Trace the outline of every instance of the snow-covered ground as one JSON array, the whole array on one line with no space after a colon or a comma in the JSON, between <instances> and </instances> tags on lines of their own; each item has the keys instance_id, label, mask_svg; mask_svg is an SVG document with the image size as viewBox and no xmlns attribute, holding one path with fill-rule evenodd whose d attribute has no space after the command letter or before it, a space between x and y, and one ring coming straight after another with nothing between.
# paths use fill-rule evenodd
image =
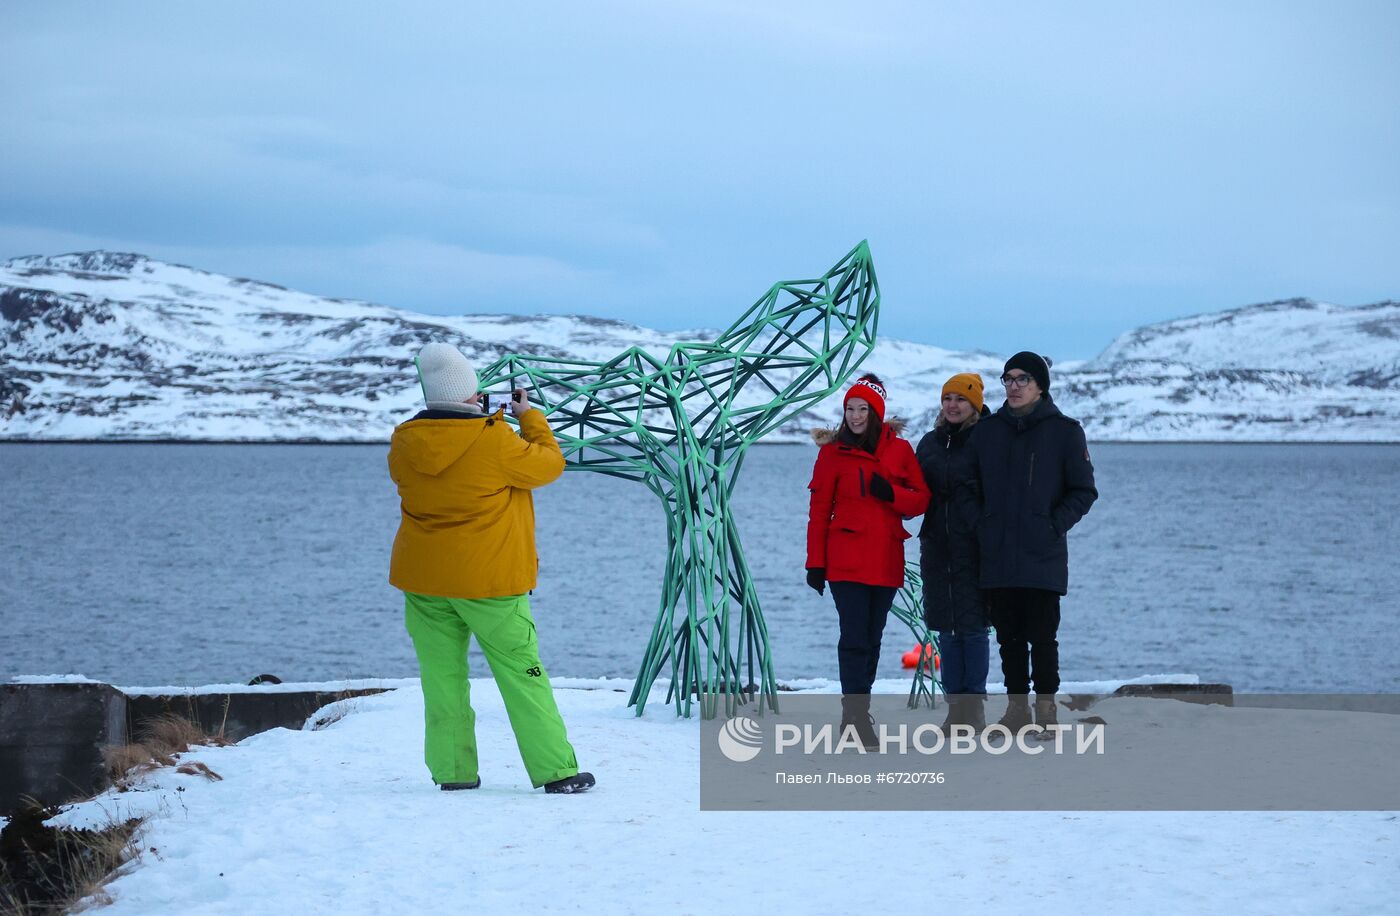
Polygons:
<instances>
[{"instance_id":1,"label":"snow-covered ground","mask_svg":"<svg viewBox=\"0 0 1400 916\"><path fill-rule=\"evenodd\" d=\"M630 682L559 680L559 701L581 764L598 776L598 788L582 796L549 796L530 790L493 681L473 681L484 786L473 792L436 792L421 763L421 695L415 685L339 704L346 715L318 731L273 730L226 748L198 749L190 754L224 777L218 782L165 770L148 778L143 791L104 795L63 815L72 824L132 813L153 814L141 841L144 855L109 886L112 914L269 913L601 913L834 912L1261 913L1380 912L1392 909L1400 883L1400 825L1394 812L1143 813L1033 812L700 812L697 721L675 718L657 697L640 720L624 705ZM885 681L876 690L904 691L904 681ZM1065 685L1066 693L1100 685Z\"/></svg>"}]
</instances>

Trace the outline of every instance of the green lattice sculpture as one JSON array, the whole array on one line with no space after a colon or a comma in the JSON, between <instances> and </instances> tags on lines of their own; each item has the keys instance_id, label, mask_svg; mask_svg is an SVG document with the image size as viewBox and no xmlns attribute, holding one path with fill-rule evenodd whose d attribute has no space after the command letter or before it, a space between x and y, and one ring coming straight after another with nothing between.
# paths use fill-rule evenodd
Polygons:
<instances>
[{"instance_id":1,"label":"green lattice sculpture","mask_svg":"<svg viewBox=\"0 0 1400 916\"><path fill-rule=\"evenodd\" d=\"M931 645L935 654L941 651L936 636L924 623L922 609L922 587L921 572L918 563L906 563L904 584L897 594L891 608L891 615L908 627L918 646ZM940 674L930 666L925 666L922 662L916 665L910 688L908 707L915 708L923 703L931 707L936 706L936 693L942 689Z\"/></svg>"},{"instance_id":2,"label":"green lattice sculpture","mask_svg":"<svg viewBox=\"0 0 1400 916\"><path fill-rule=\"evenodd\" d=\"M867 243L863 241L820 279L776 283L730 327L711 341L675 344L663 358L633 346L604 363L510 354L481 372L483 388L515 378L548 415L571 470L593 471L644 483L664 502L669 545L660 608L629 702L641 715L653 682L668 669L671 686L666 700L688 717L697 698L703 717L715 716L721 697L728 713L753 698L776 709L776 687L767 630L729 503L747 447L791 418L840 388L873 349L880 296Z\"/></svg>"}]
</instances>

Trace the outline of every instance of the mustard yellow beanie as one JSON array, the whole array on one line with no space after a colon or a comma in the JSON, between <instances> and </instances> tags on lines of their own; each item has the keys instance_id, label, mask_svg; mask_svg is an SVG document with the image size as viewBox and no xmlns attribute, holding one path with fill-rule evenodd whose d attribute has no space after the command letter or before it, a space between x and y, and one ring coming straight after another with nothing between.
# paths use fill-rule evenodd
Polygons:
<instances>
[{"instance_id":1,"label":"mustard yellow beanie","mask_svg":"<svg viewBox=\"0 0 1400 916\"><path fill-rule=\"evenodd\" d=\"M943 386L941 396L953 393L961 396L970 402L976 412L981 413L984 401L983 390L984 386L980 375L973 373L961 373L951 377Z\"/></svg>"}]
</instances>

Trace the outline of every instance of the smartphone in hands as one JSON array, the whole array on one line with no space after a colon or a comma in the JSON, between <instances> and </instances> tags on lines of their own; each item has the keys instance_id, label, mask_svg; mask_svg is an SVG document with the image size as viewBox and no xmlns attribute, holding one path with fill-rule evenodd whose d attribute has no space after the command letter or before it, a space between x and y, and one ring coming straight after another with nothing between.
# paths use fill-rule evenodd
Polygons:
<instances>
[{"instance_id":1,"label":"smartphone in hands","mask_svg":"<svg viewBox=\"0 0 1400 916\"><path fill-rule=\"evenodd\" d=\"M507 404L512 402L519 403L520 397L516 378L512 377L510 381L510 387L508 391L497 396L500 402ZM483 412L489 414L493 411L491 406L493 398L490 392L482 391L479 400L479 404Z\"/></svg>"}]
</instances>

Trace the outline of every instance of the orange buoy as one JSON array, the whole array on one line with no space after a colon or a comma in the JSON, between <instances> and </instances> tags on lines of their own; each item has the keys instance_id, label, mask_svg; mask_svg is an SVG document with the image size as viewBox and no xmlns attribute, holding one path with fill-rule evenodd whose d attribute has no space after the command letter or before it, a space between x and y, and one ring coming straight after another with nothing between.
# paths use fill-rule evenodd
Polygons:
<instances>
[{"instance_id":1,"label":"orange buoy","mask_svg":"<svg viewBox=\"0 0 1400 916\"><path fill-rule=\"evenodd\" d=\"M903 668L910 668L921 667L928 671L931 665L934 670L939 669L940 661L939 655L933 651L933 644L919 644L909 651L903 654L902 658Z\"/></svg>"}]
</instances>

